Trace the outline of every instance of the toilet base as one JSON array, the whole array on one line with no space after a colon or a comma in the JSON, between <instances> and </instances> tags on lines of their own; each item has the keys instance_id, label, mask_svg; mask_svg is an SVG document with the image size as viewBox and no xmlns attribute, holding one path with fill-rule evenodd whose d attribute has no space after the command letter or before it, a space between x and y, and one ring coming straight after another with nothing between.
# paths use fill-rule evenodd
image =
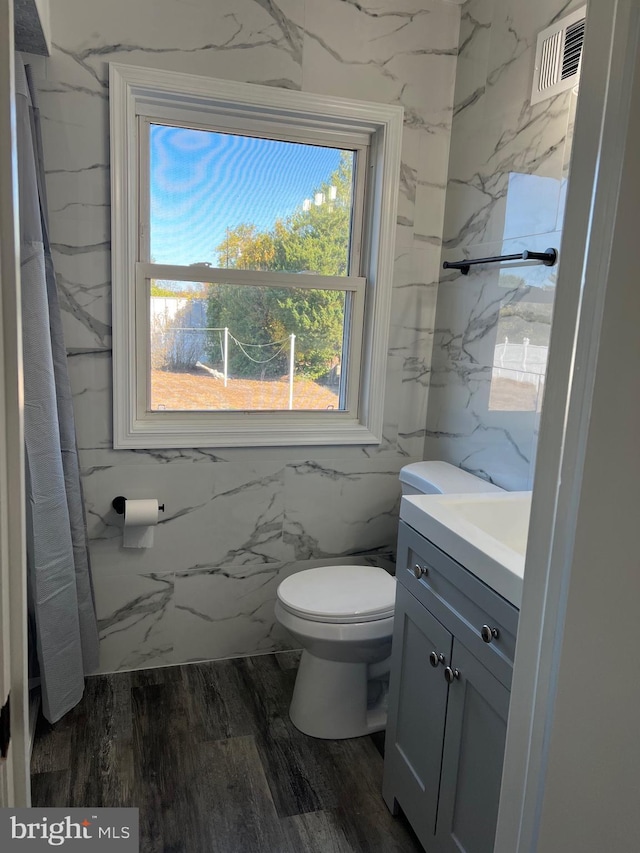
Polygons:
<instances>
[{"instance_id":1,"label":"toilet base","mask_svg":"<svg viewBox=\"0 0 640 853\"><path fill-rule=\"evenodd\" d=\"M385 729L387 720L386 707L383 700L374 708L367 708L368 686L370 668L367 663L337 662L317 657L304 650L302 654L289 713L291 721L303 734L322 739L343 739L363 736Z\"/></svg>"}]
</instances>

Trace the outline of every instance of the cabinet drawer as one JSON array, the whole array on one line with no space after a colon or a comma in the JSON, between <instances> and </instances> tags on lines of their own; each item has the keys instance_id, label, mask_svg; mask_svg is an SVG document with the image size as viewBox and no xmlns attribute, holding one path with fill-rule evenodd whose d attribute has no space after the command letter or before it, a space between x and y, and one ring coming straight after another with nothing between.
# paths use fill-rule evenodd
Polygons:
<instances>
[{"instance_id":1,"label":"cabinet drawer","mask_svg":"<svg viewBox=\"0 0 640 853\"><path fill-rule=\"evenodd\" d=\"M519 611L463 567L402 521L399 528L397 571L398 581L429 609L440 622L466 645L477 657L506 687L510 688ZM498 635L486 643L482 638L483 625L496 630ZM427 570L419 579L413 574L416 565Z\"/></svg>"}]
</instances>

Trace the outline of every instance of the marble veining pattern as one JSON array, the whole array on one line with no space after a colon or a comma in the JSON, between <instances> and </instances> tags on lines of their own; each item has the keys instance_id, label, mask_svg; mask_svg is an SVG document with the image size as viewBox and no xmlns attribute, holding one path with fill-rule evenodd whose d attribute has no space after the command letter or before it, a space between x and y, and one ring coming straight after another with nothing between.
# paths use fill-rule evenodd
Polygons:
<instances>
[{"instance_id":1,"label":"marble veining pattern","mask_svg":"<svg viewBox=\"0 0 640 853\"><path fill-rule=\"evenodd\" d=\"M363 459L359 464L341 465L340 469L325 464L309 463L288 465L285 474L285 501L284 542L293 548L295 560L345 556L365 551L386 550L395 542L400 496L398 477L399 467L410 460L403 458L393 466L383 459ZM305 497L308 493L315 495L317 513L309 513L305 506ZM320 508L341 506L339 520Z\"/></svg>"},{"instance_id":2,"label":"marble veining pattern","mask_svg":"<svg viewBox=\"0 0 640 853\"><path fill-rule=\"evenodd\" d=\"M172 662L174 641L174 574L149 573L145 574L124 574L106 578L100 576L94 577L98 621L101 644L101 668L107 671L165 665Z\"/></svg>"},{"instance_id":3,"label":"marble veining pattern","mask_svg":"<svg viewBox=\"0 0 640 853\"><path fill-rule=\"evenodd\" d=\"M522 0L467 0L462 9L443 240L442 260L481 257L560 247L576 97L571 90L531 107L530 101L536 33L580 3L552 0L532 4ZM454 270L443 271L440 277L432 361L425 449L425 457L449 460L508 489L528 489L532 482L557 269L529 263L475 267L467 278ZM503 367L504 355L509 351L516 360Z\"/></svg>"},{"instance_id":4,"label":"marble veining pattern","mask_svg":"<svg viewBox=\"0 0 640 853\"><path fill-rule=\"evenodd\" d=\"M41 103L51 234L67 343L88 517L105 671L277 649L287 645L273 624L272 609L278 579L321 561L387 558L395 544L399 490L397 474L402 464L422 457L434 340L436 295L442 241L460 9L439 0L224 0L139 0L135 5L121 0L58 0L52 7L53 56L31 60ZM111 303L108 102L108 62L122 62L277 87L399 104L405 108L383 439L379 447L245 448L127 451L112 450ZM121 523L109 503L116 494L163 499L167 511L155 532L155 548L140 553L121 548Z\"/></svg>"},{"instance_id":5,"label":"marble veining pattern","mask_svg":"<svg viewBox=\"0 0 640 853\"><path fill-rule=\"evenodd\" d=\"M174 662L266 652L290 647L291 641L275 622L273 611L278 583L293 572L320 565L367 562L391 569L400 493L398 471L405 457L392 464L390 459L364 457L356 463L340 460L295 462L283 467L270 463L187 462L157 465L97 466L83 471L102 644L102 668L109 671ZM166 514L155 529L155 547L140 552L122 548L122 519L110 506L116 485L132 498L157 493L165 502ZM314 494L315 512L311 512L304 502L307 494ZM337 505L344 507L337 518L323 508Z\"/></svg>"},{"instance_id":6,"label":"marble veining pattern","mask_svg":"<svg viewBox=\"0 0 640 853\"><path fill-rule=\"evenodd\" d=\"M281 581L295 572L324 565L340 565L346 561L342 558L325 558L243 568L200 567L187 572L177 573L175 577L175 637L174 658L176 662L222 657L231 657L282 650L295 647L295 640L275 621L274 612L277 587ZM374 553L349 557L349 564L380 566L389 569L393 567L390 553Z\"/></svg>"}]
</instances>

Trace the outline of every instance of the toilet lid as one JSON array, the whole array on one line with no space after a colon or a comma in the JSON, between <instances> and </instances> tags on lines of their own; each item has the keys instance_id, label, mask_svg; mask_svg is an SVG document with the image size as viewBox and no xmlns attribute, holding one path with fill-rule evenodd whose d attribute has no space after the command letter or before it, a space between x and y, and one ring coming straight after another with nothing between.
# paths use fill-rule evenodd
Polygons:
<instances>
[{"instance_id":1,"label":"toilet lid","mask_svg":"<svg viewBox=\"0 0 640 853\"><path fill-rule=\"evenodd\" d=\"M355 622L372 621L393 616L394 611L396 584L395 578L379 567L343 565L339 566L327 566L301 571L285 579L278 587L277 594L280 603L291 612L313 621L334 622Z\"/></svg>"}]
</instances>

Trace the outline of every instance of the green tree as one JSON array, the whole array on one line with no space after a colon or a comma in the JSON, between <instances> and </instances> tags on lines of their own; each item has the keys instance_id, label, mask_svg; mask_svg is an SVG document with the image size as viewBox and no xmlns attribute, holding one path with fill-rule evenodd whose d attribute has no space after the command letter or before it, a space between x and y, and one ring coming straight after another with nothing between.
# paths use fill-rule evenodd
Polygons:
<instances>
[{"instance_id":1,"label":"green tree","mask_svg":"<svg viewBox=\"0 0 640 853\"><path fill-rule=\"evenodd\" d=\"M296 336L296 370L312 378L321 377L339 360L342 348L345 295L342 291L310 290L213 284L209 286L208 325L219 327L228 326L234 336L251 344L270 344L274 347L246 351L262 362L278 351L277 342L287 339L293 332ZM294 212L289 218L277 220L271 230L260 232L254 225L244 223L227 233L224 241L217 248L219 267L333 275L346 275L348 271L352 182L352 154L344 152L339 166L325 182L313 191L312 200L320 192L325 202ZM230 352L231 372L250 376L257 368L238 347L232 347ZM261 375L280 375L287 370L288 348L285 344L285 351L261 367Z\"/></svg>"}]
</instances>

